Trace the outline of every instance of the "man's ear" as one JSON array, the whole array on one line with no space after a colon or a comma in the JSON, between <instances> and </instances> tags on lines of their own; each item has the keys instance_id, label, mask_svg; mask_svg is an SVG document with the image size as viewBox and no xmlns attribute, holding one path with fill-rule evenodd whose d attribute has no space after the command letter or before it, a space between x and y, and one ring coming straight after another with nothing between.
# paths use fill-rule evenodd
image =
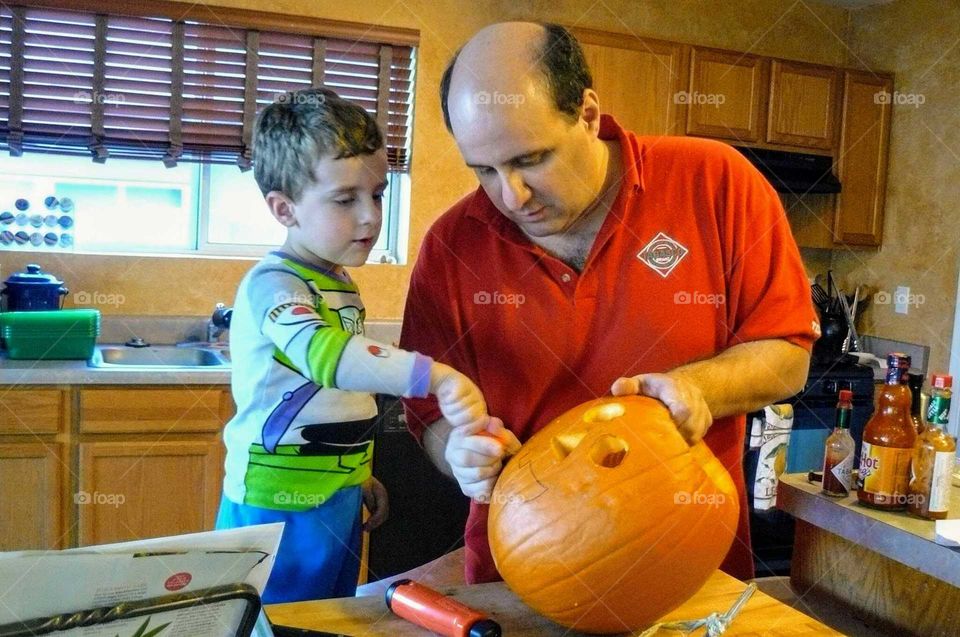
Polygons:
<instances>
[{"instance_id":1,"label":"man's ear","mask_svg":"<svg viewBox=\"0 0 960 637\"><path fill-rule=\"evenodd\" d=\"M282 225L286 227L291 227L296 225L296 219L294 215L294 204L285 194L279 191L270 191L265 196L266 203L273 217Z\"/></svg>"},{"instance_id":2,"label":"man's ear","mask_svg":"<svg viewBox=\"0 0 960 637\"><path fill-rule=\"evenodd\" d=\"M581 106L580 113L581 119L587 127L587 129L596 135L599 133L600 119L601 114L598 95L593 89L586 88L583 94L583 102Z\"/></svg>"}]
</instances>

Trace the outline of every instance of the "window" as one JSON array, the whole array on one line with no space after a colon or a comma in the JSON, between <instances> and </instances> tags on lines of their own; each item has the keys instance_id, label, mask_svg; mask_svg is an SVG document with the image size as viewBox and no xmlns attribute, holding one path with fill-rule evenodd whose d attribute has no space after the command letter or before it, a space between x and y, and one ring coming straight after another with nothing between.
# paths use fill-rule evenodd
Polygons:
<instances>
[{"instance_id":1,"label":"window","mask_svg":"<svg viewBox=\"0 0 960 637\"><path fill-rule=\"evenodd\" d=\"M258 254L282 238L282 230L266 212L255 214L260 195L249 170L252 161L251 134L255 111L286 91L322 84L367 108L384 130L390 168L390 186L384 208L384 229L371 259L389 261L404 253L417 32L217 7L218 24L209 24L209 8L160 1L149 3L149 15L128 15L127 3L108 1L109 16L80 10L92 4L78 0L50 0L23 7L0 4L0 147L13 156L0 159L0 169L6 176L0 189L0 222L0 249L70 249L92 251ZM44 210L43 200L49 196L74 202L73 211ZM29 212L9 208L18 197L31 201Z\"/></svg>"},{"instance_id":2,"label":"window","mask_svg":"<svg viewBox=\"0 0 960 637\"><path fill-rule=\"evenodd\" d=\"M88 158L27 153L20 157L0 156L0 244L1 250L101 253L200 254L232 256L259 256L283 243L285 231L269 214L251 171L241 172L236 165L185 163L167 169L159 162L113 158L104 164L91 162ZM408 218L409 182L407 174L391 171L383 205L384 221L380 236L369 257L370 263L398 263L407 250L401 239L407 231L402 221ZM59 202L68 201L68 206L43 204L51 196ZM30 207L22 211L17 209L16 200L26 201Z\"/></svg>"}]
</instances>

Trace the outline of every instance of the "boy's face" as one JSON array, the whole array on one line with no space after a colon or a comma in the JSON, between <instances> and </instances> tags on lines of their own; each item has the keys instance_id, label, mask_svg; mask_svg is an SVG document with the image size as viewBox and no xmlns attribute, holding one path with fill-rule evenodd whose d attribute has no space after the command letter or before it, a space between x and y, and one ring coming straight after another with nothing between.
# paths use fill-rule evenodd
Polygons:
<instances>
[{"instance_id":1,"label":"boy's face","mask_svg":"<svg viewBox=\"0 0 960 637\"><path fill-rule=\"evenodd\" d=\"M268 193L267 202L276 218L288 228L288 236L283 249L308 262L335 270L338 265L355 267L363 265L380 233L382 221L382 197L387 186L386 175L388 165L385 150L381 149L375 153L339 159L324 156L314 166L314 182L306 187L297 201L292 201L280 193Z\"/></svg>"}]
</instances>

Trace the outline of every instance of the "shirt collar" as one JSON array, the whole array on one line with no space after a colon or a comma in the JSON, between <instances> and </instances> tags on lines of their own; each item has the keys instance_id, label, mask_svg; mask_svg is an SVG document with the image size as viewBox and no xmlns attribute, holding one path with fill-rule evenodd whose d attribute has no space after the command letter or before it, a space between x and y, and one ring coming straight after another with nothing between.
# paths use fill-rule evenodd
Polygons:
<instances>
[{"instance_id":1,"label":"shirt collar","mask_svg":"<svg viewBox=\"0 0 960 637\"><path fill-rule=\"evenodd\" d=\"M602 114L600 119L599 140L611 140L618 139L620 143L623 174L617 201L622 201L625 194L637 194L643 191L642 166L642 153L639 142L636 136L622 128L611 115ZM487 196L482 187L478 187L471 198L466 214L492 226L505 236L514 236L525 240L526 238L516 225L499 212Z\"/></svg>"}]
</instances>

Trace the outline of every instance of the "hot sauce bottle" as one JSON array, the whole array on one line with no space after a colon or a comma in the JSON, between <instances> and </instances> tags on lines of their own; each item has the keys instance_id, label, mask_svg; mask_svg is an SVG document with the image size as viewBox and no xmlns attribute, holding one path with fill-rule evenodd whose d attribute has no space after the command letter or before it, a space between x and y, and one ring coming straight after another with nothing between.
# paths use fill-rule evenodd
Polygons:
<instances>
[{"instance_id":1,"label":"hot sauce bottle","mask_svg":"<svg viewBox=\"0 0 960 637\"><path fill-rule=\"evenodd\" d=\"M918 435L922 433L926 427L924 423L921 410L922 402L922 387L924 378L922 374L918 372L908 372L908 385L911 391L911 420L914 425Z\"/></svg>"},{"instance_id":2,"label":"hot sauce bottle","mask_svg":"<svg viewBox=\"0 0 960 637\"><path fill-rule=\"evenodd\" d=\"M848 495L851 488L851 472L853 467L855 444L849 430L852 407L852 390L840 390L837 407L836 424L834 430L826 440L824 457L822 490L824 494L836 497L844 497Z\"/></svg>"},{"instance_id":3,"label":"hot sauce bottle","mask_svg":"<svg viewBox=\"0 0 960 637\"><path fill-rule=\"evenodd\" d=\"M935 374L930 378L933 391L927 411L927 428L918 438L913 452L911 473L912 477L909 487L908 512L914 515L933 520L946 518L948 514L951 486L951 482L956 450L956 442L945 430L949 414L951 396L952 376Z\"/></svg>"},{"instance_id":4,"label":"hot sauce bottle","mask_svg":"<svg viewBox=\"0 0 960 637\"><path fill-rule=\"evenodd\" d=\"M858 481L858 499L861 503L872 507L889 510L902 510L906 507L910 474L910 462L917 435L915 427L910 417L911 393L906 382L911 360L907 354L892 353L887 356L887 370L886 381L880 392L877 409L864 430Z\"/></svg>"}]
</instances>

